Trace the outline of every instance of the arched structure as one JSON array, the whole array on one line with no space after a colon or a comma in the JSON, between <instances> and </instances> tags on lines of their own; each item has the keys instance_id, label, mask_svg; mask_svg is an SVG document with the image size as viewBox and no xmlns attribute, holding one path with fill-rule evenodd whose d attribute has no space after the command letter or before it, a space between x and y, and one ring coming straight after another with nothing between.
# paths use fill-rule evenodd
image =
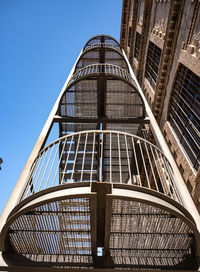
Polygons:
<instances>
[{"instance_id":1,"label":"arched structure","mask_svg":"<svg viewBox=\"0 0 200 272\"><path fill-rule=\"evenodd\" d=\"M109 35L97 35L87 42L76 63L54 107L3 214L1 220L0 248L2 252L0 266L4 270L20 269L25 272L28 268L55 271L71 271L71 269L88 270L108 269L112 272L116 269L157 269L161 270L170 269L197 269L199 265L200 247L200 236L197 225L199 219L188 193L182 185L182 180L162 138L160 132L127 60L117 41ZM59 137L47 145L47 139L54 122L59 122ZM149 142L146 138L150 128L155 136L156 145Z\"/></svg>"}]
</instances>

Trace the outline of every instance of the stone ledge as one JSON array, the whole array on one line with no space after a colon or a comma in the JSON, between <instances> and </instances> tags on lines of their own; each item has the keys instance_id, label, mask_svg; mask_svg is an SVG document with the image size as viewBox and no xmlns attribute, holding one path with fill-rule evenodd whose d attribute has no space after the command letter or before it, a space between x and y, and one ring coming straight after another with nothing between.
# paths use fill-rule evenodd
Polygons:
<instances>
[{"instance_id":1,"label":"stone ledge","mask_svg":"<svg viewBox=\"0 0 200 272\"><path fill-rule=\"evenodd\" d=\"M182 50L179 57L178 62L182 63L182 64L188 68L198 76L200 77L200 54L196 55L198 54L192 54L185 50Z\"/></svg>"}]
</instances>

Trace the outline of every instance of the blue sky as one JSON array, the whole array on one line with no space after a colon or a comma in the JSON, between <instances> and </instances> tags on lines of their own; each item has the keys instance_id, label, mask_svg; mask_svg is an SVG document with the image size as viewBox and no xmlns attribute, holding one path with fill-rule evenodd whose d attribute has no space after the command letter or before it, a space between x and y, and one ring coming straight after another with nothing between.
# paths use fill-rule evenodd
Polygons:
<instances>
[{"instance_id":1,"label":"blue sky","mask_svg":"<svg viewBox=\"0 0 200 272\"><path fill-rule=\"evenodd\" d=\"M81 49L90 37L97 34L104 33L114 36L119 42L121 18L122 0L11 0L0 0L0 105L0 116L1 120L0 133L0 155L3 159L2 169L0 172L0 213L1 213L35 143L61 89Z\"/></svg>"}]
</instances>

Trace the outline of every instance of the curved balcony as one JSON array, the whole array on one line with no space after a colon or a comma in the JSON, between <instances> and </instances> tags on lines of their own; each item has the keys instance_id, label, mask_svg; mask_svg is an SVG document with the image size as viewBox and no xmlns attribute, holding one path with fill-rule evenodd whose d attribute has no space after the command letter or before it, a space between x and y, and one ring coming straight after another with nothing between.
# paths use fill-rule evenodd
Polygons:
<instances>
[{"instance_id":1,"label":"curved balcony","mask_svg":"<svg viewBox=\"0 0 200 272\"><path fill-rule=\"evenodd\" d=\"M0 249L13 251L14 256L23 256L22 261L36 265L71 267L98 268L125 268L174 269L196 269L198 264L199 249L196 247L200 237L190 214L182 205L173 180L173 172L168 161L159 149L149 142L139 137L126 133L110 131L88 131L65 136L45 147L38 155L32 166L26 188L21 201L10 214L1 234Z\"/></svg>"},{"instance_id":2,"label":"curved balcony","mask_svg":"<svg viewBox=\"0 0 200 272\"><path fill-rule=\"evenodd\" d=\"M76 66L75 71L75 72L84 67L89 65L101 63L101 64L104 63L116 65L126 70L127 71L129 71L128 66L125 60L124 59L123 54L120 48L115 45L108 43L94 43L85 48L82 53Z\"/></svg>"},{"instance_id":3,"label":"curved balcony","mask_svg":"<svg viewBox=\"0 0 200 272\"><path fill-rule=\"evenodd\" d=\"M86 53L86 52L94 49L105 48L117 51L118 53L122 55L122 52L120 48L113 44L109 43L105 43L105 42L103 43L99 42L101 43L96 43L89 45L85 48L84 47L83 52Z\"/></svg>"},{"instance_id":4,"label":"curved balcony","mask_svg":"<svg viewBox=\"0 0 200 272\"><path fill-rule=\"evenodd\" d=\"M73 75L65 92L60 102L58 115L65 117L65 122L75 122L73 130L70 128L72 124L62 123L61 127L62 135L64 135L70 131L79 131L91 129L100 129L100 123L102 123L102 128L105 129L125 131L130 133L137 134L141 123L145 123L145 110L144 103L137 89L134 81L126 70L114 65L108 64L94 64L85 67L79 70ZM116 122L119 124L116 126Z\"/></svg>"},{"instance_id":5,"label":"curved balcony","mask_svg":"<svg viewBox=\"0 0 200 272\"><path fill-rule=\"evenodd\" d=\"M119 48L120 48L120 45L117 40L112 37L112 36L104 34L98 34L100 35L96 35L92 37L92 38L88 40L83 49L84 50L89 46L93 44L99 43L99 42L103 43L107 43L112 44Z\"/></svg>"},{"instance_id":6,"label":"curved balcony","mask_svg":"<svg viewBox=\"0 0 200 272\"><path fill-rule=\"evenodd\" d=\"M83 68L79 70L74 74L73 75L69 83L70 84L79 79L80 78L81 78L92 75L98 75L103 73L107 75L114 76L120 79L122 79L134 86L137 89L136 85L133 79L129 73L125 70L118 66L110 64L104 63L102 64L94 64L86 66Z\"/></svg>"},{"instance_id":7,"label":"curved balcony","mask_svg":"<svg viewBox=\"0 0 200 272\"><path fill-rule=\"evenodd\" d=\"M39 153L33 164L28 182L27 187L22 199L41 191L59 185L76 182L107 182L134 185L154 190L167 196L180 203L180 200L173 179L173 174L169 162L158 148L149 142L139 137L126 133L110 131L95 131L81 132L65 136L57 140L46 147Z\"/></svg>"}]
</instances>

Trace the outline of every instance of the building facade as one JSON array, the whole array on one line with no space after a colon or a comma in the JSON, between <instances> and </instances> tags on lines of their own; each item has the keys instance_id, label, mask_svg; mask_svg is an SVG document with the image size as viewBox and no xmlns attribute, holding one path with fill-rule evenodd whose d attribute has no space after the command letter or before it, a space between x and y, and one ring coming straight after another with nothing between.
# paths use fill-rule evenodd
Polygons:
<instances>
[{"instance_id":1,"label":"building facade","mask_svg":"<svg viewBox=\"0 0 200 272\"><path fill-rule=\"evenodd\" d=\"M139 82L160 127L192 197L200 213L200 104L200 2L197 0L177 0L173 1L163 0L124 0L123 2L120 43L127 55Z\"/></svg>"}]
</instances>

